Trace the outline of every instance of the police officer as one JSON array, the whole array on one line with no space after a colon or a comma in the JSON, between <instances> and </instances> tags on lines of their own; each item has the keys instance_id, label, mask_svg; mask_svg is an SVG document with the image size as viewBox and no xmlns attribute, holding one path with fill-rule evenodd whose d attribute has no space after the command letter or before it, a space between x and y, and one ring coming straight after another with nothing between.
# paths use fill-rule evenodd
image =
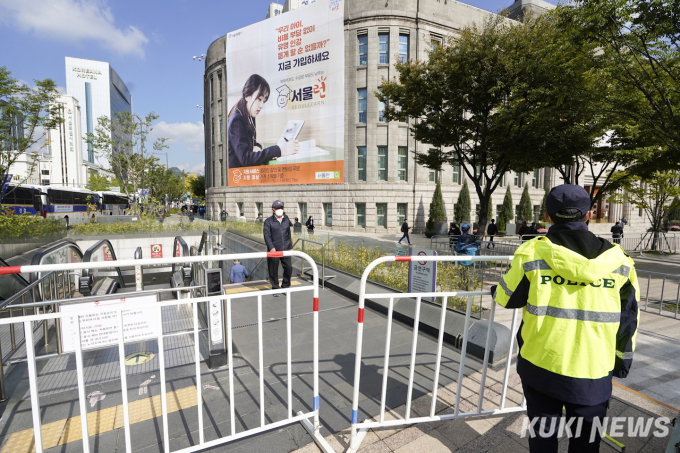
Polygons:
<instances>
[{"instance_id":1,"label":"police officer","mask_svg":"<svg viewBox=\"0 0 680 453\"><path fill-rule=\"evenodd\" d=\"M582 428L580 435L569 439L569 452L587 453L599 451L600 433L596 431L590 443L593 420L605 417L612 391L612 377L625 378L631 367L639 316L639 287L633 261L620 247L597 237L588 230L591 202L588 194L581 186L565 184L552 189L546 199L546 219L551 225L546 237L539 237L526 242L517 249L509 270L492 290L496 302L506 308L523 309L522 323L517 334L519 350L517 367L527 404L530 452L558 452L558 429L551 430L551 426L559 426L563 408L566 408L566 423L575 418L570 431L576 435L580 417Z\"/></svg>"}]
</instances>

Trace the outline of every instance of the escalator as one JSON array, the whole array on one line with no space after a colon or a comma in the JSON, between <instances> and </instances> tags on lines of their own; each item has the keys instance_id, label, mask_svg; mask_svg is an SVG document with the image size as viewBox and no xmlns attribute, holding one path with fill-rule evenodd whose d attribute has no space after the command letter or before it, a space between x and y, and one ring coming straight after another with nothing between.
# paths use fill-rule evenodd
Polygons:
<instances>
[{"instance_id":1,"label":"escalator","mask_svg":"<svg viewBox=\"0 0 680 453\"><path fill-rule=\"evenodd\" d=\"M7 274L5 275L0 275L0 303L1 303L29 286L29 282L20 274ZM0 267L9 267L9 264L0 257Z\"/></svg>"}]
</instances>

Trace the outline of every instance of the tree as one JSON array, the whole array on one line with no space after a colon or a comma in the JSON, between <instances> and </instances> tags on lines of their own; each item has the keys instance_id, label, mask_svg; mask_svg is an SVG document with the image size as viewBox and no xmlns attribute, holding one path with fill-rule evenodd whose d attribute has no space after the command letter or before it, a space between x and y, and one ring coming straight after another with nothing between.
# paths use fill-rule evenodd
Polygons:
<instances>
[{"instance_id":1,"label":"tree","mask_svg":"<svg viewBox=\"0 0 680 453\"><path fill-rule=\"evenodd\" d=\"M520 199L518 211L518 222L531 221L533 218L533 209L531 199L529 194L529 190L528 183L526 183Z\"/></svg>"},{"instance_id":2,"label":"tree","mask_svg":"<svg viewBox=\"0 0 680 453\"><path fill-rule=\"evenodd\" d=\"M147 148L148 137L153 129L153 123L159 116L152 112L143 118L126 111L121 113L116 112L113 120L105 116L98 117L98 125L93 133L88 133L85 138L88 144L92 146L94 153L108 161L112 171L122 183L122 188L128 197L132 193L137 194L139 188L145 188L145 179L148 168L155 159ZM168 138L157 138L152 145L153 150L158 152L167 147L166 142ZM138 208L133 207L133 212Z\"/></svg>"},{"instance_id":3,"label":"tree","mask_svg":"<svg viewBox=\"0 0 680 453\"><path fill-rule=\"evenodd\" d=\"M654 173L653 177L643 179L637 176L628 177L623 184L624 192L611 198L616 202L627 200L638 208L643 210L651 224L650 230L653 234L650 240L651 250L659 250L661 245L660 238L660 233L663 229L664 222L670 212L680 207L671 201L680 196L680 173L671 171Z\"/></svg>"},{"instance_id":4,"label":"tree","mask_svg":"<svg viewBox=\"0 0 680 453\"><path fill-rule=\"evenodd\" d=\"M567 165L573 162L573 157L589 147L601 128L582 96L584 89L597 82L568 40L561 35L552 16L530 18L521 26L500 16L489 16L481 28L473 24L463 29L459 37L433 49L427 61L396 62L399 79L384 80L376 96L386 103L385 116L390 120L412 118L410 132L417 141L430 144L431 151L415 155L416 163L438 171L445 165L460 165L473 185L481 206L479 234L483 234L487 222L489 201L508 171L528 172L538 168Z\"/></svg>"},{"instance_id":5,"label":"tree","mask_svg":"<svg viewBox=\"0 0 680 453\"><path fill-rule=\"evenodd\" d=\"M147 170L146 181L151 197L159 201L170 202L180 201L184 194L185 177L185 173L178 173L172 169L168 169L165 165L159 165L158 160L154 157Z\"/></svg>"},{"instance_id":6,"label":"tree","mask_svg":"<svg viewBox=\"0 0 680 453\"><path fill-rule=\"evenodd\" d=\"M205 176L201 175L189 174L186 179L186 183L192 198L196 198L201 200L205 200Z\"/></svg>"},{"instance_id":7,"label":"tree","mask_svg":"<svg viewBox=\"0 0 680 453\"><path fill-rule=\"evenodd\" d=\"M568 5L559 9L559 16L564 28L572 30L574 41L592 50L583 54L607 76L605 81L628 96L613 96L606 99L606 110L634 122L651 141L663 145L666 156L655 159L658 168L677 168L680 161L680 32L680 22L678 14L680 7L678 0L658 0L650 1L628 0L571 0Z\"/></svg>"},{"instance_id":8,"label":"tree","mask_svg":"<svg viewBox=\"0 0 680 453\"><path fill-rule=\"evenodd\" d=\"M457 222L461 222L465 221L470 220L471 206L470 194L468 188L467 181L465 178L463 185L459 194L457 203L454 206L454 218Z\"/></svg>"},{"instance_id":9,"label":"tree","mask_svg":"<svg viewBox=\"0 0 680 453\"><path fill-rule=\"evenodd\" d=\"M92 172L89 176L87 187L89 190L96 191L108 191L113 184L111 182L107 177L101 174Z\"/></svg>"},{"instance_id":10,"label":"tree","mask_svg":"<svg viewBox=\"0 0 680 453\"><path fill-rule=\"evenodd\" d=\"M510 188L508 185L500 213L498 214L500 219L499 223L502 222L503 226L514 221L514 205ZM504 227L501 231L505 231Z\"/></svg>"},{"instance_id":11,"label":"tree","mask_svg":"<svg viewBox=\"0 0 680 453\"><path fill-rule=\"evenodd\" d=\"M0 182L3 177L11 172L12 165L25 153L31 152L33 165L29 170L29 176L34 168L37 156L37 152L48 144L47 140L43 141L47 130L55 128L63 122L56 100L59 95L56 83L50 79L35 80L36 87L32 89L24 85L20 85L18 80L12 77L6 66L0 66Z\"/></svg>"},{"instance_id":12,"label":"tree","mask_svg":"<svg viewBox=\"0 0 680 453\"><path fill-rule=\"evenodd\" d=\"M676 196L672 201L671 204L671 208L668 214L668 220L672 221L676 221L680 220L680 197Z\"/></svg>"},{"instance_id":13,"label":"tree","mask_svg":"<svg viewBox=\"0 0 680 453\"><path fill-rule=\"evenodd\" d=\"M549 189L546 189L542 200L539 216L539 221L544 223L545 215L547 213L546 204L546 200L549 193Z\"/></svg>"},{"instance_id":14,"label":"tree","mask_svg":"<svg viewBox=\"0 0 680 453\"><path fill-rule=\"evenodd\" d=\"M434 227L437 222L444 221L447 219L444 204L443 195L441 189L441 184L438 180L429 208L429 217L426 226L426 230L430 232L434 231Z\"/></svg>"}]
</instances>

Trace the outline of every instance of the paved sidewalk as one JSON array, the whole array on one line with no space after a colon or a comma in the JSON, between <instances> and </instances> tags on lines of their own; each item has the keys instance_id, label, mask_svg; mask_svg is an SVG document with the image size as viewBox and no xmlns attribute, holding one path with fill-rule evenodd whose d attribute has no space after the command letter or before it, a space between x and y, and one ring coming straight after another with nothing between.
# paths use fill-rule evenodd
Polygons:
<instances>
[{"instance_id":1,"label":"paved sidewalk","mask_svg":"<svg viewBox=\"0 0 680 453\"><path fill-rule=\"evenodd\" d=\"M365 453L411 453L420 452L435 453L444 452L477 453L481 452L516 453L528 452L528 439L521 436L525 412L493 417L479 417L418 424L395 429L373 429L368 432L358 451ZM610 416L642 417L646 420L650 418L665 417L672 419L677 413L620 388L615 387L608 414ZM636 438L621 437L617 439L626 445L626 453L656 453L664 451L670 438L670 433L662 438L653 437L651 430L648 436ZM476 410L480 375L479 371L464 379L460 410L464 412ZM498 408L500 400L502 370L490 371L487 375L488 389L485 394L484 409ZM440 388L438 392L436 413L440 415L453 413L457 383L453 382ZM337 452L347 451L350 436L349 428L325 438ZM506 407L518 405L522 400L518 375L511 376ZM414 400L412 415L429 416L432 394L428 394ZM404 419L405 405L386 414L385 420ZM314 453L322 451L312 442L295 452L300 453ZM603 441L599 452L606 453L617 451ZM566 452L568 445L567 439L561 439L559 452Z\"/></svg>"}]
</instances>

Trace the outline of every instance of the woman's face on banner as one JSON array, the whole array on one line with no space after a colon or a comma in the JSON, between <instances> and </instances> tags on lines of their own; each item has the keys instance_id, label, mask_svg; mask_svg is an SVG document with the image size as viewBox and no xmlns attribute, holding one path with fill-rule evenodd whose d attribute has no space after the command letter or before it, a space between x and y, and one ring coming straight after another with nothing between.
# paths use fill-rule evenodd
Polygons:
<instances>
[{"instance_id":1,"label":"woman's face on banner","mask_svg":"<svg viewBox=\"0 0 680 453\"><path fill-rule=\"evenodd\" d=\"M248 111L251 117L256 117L261 111L266 103L267 99L262 93L261 95L261 89L249 96L246 96L245 99L248 107Z\"/></svg>"}]
</instances>

